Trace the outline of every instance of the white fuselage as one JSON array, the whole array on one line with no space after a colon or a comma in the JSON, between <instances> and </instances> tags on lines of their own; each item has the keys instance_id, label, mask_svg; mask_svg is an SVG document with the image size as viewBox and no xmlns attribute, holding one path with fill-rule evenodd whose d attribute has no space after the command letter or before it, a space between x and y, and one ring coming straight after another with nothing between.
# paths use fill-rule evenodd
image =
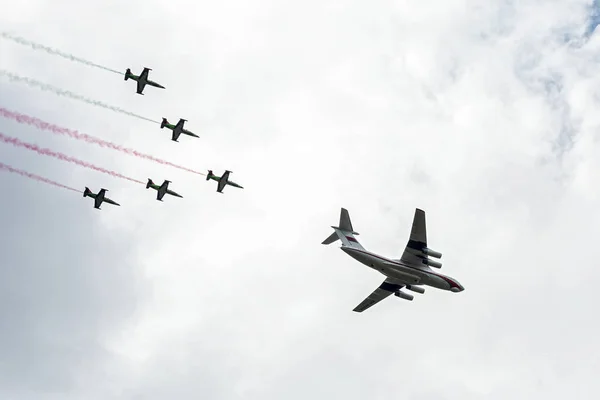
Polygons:
<instances>
[{"instance_id":1,"label":"white fuselage","mask_svg":"<svg viewBox=\"0 0 600 400\"><path fill-rule=\"evenodd\" d=\"M341 249L355 259L365 265L378 271L384 275L408 285L424 285L454 292L459 292L465 289L455 280L444 275L434 272L427 266L419 267L407 265L397 260L389 259L365 250L346 246L342 246Z\"/></svg>"}]
</instances>

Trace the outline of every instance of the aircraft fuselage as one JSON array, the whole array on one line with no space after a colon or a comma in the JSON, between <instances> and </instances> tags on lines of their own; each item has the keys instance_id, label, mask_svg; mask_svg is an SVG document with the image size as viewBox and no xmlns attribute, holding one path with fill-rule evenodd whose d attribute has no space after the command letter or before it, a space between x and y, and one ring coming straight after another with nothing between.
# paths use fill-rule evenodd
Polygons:
<instances>
[{"instance_id":1,"label":"aircraft fuselage","mask_svg":"<svg viewBox=\"0 0 600 400\"><path fill-rule=\"evenodd\" d=\"M176 192L173 191L169 189L168 188L165 192L165 194L168 194L177 197L183 198L183 196L182 196ZM150 183L148 187L154 189L158 191L160 191L161 185L151 184Z\"/></svg>"},{"instance_id":2,"label":"aircraft fuselage","mask_svg":"<svg viewBox=\"0 0 600 400\"><path fill-rule=\"evenodd\" d=\"M399 261L386 258L368 251L350 247L344 246L340 248L346 253L358 261L390 278L396 279L408 285L424 285L454 292L459 292L464 290L463 286L455 280L446 276L432 271L429 267L425 266L421 268L405 265Z\"/></svg>"},{"instance_id":3,"label":"aircraft fuselage","mask_svg":"<svg viewBox=\"0 0 600 400\"><path fill-rule=\"evenodd\" d=\"M228 185L239 188L243 188L242 186L232 181L228 180L227 179L226 185ZM221 177L214 175L209 176L209 180L210 179L218 182L221 178Z\"/></svg>"},{"instance_id":4,"label":"aircraft fuselage","mask_svg":"<svg viewBox=\"0 0 600 400\"><path fill-rule=\"evenodd\" d=\"M234 187L241 188L242 188L242 186L234 182L230 181L228 181L227 184Z\"/></svg>"},{"instance_id":5,"label":"aircraft fuselage","mask_svg":"<svg viewBox=\"0 0 600 400\"><path fill-rule=\"evenodd\" d=\"M169 189L166 192L166 193L176 197L179 197L181 198L184 197L179 194Z\"/></svg>"},{"instance_id":6,"label":"aircraft fuselage","mask_svg":"<svg viewBox=\"0 0 600 400\"><path fill-rule=\"evenodd\" d=\"M156 82L150 80L146 80L146 84L159 88L163 88L164 89L165 87L161 85Z\"/></svg>"},{"instance_id":7,"label":"aircraft fuselage","mask_svg":"<svg viewBox=\"0 0 600 400\"><path fill-rule=\"evenodd\" d=\"M105 197L103 201L107 203L119 206L119 205L121 205L116 202L110 199Z\"/></svg>"}]
</instances>

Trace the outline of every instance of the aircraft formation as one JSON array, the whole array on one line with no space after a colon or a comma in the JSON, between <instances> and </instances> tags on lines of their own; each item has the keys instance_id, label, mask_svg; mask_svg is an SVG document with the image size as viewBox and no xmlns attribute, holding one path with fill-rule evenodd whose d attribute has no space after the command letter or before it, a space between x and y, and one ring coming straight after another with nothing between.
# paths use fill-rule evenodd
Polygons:
<instances>
[{"instance_id":1,"label":"aircraft formation","mask_svg":"<svg viewBox=\"0 0 600 400\"><path fill-rule=\"evenodd\" d=\"M125 81L131 79L136 81L136 93L142 95L147 85L158 88L165 89L162 85L149 79L149 73L152 69L144 67L140 75L134 75L128 67L123 77ZM184 125L187 120L180 118L176 124L169 123L168 119L163 117L160 127L161 129L166 128L172 131L171 140L177 142L181 134L197 138L200 138L196 134L184 128ZM183 196L168 188L171 181L165 179L161 185L155 184L151 178L148 178L146 189L153 189L157 191L156 201L163 201L163 197L167 194L176 197L183 198ZM229 176L233 171L226 170L221 177L214 174L212 170L209 170L205 180L213 180L217 182L217 192L222 194L225 186L230 185L230 186L243 189L241 185L229 180ZM86 187L84 191L83 197L90 197L94 199L94 208L98 210L103 202L114 205L121 206L116 202L104 196L107 190L102 188L96 195Z\"/></svg>"},{"instance_id":2,"label":"aircraft formation","mask_svg":"<svg viewBox=\"0 0 600 400\"><path fill-rule=\"evenodd\" d=\"M412 302L414 296L401 290L403 289L423 295L425 286L456 293L464 291L464 287L456 280L433 270L442 268L442 263L431 258L441 259L442 254L428 247L425 212L417 207L415 211L409 239L400 258L395 259L379 255L365 249L355 237L358 233L353 228L348 211L342 207L338 226L332 226L334 232L322 242L325 246L340 240L342 251L361 263L381 273L386 279L352 311L360 313L392 295ZM0 108L0 115L56 133L63 134L131 154L193 172L195 171L105 141L45 122L35 118ZM150 68L144 67L140 75L134 75L129 67L125 70L124 81L132 80L136 82L136 94L144 95L144 89L148 86L165 89L163 85L149 79ZM199 139L198 135L184 128L186 120L182 118L175 124L170 123L164 116L160 124L161 129L167 128L172 131L171 140L177 142L182 134ZM2 36L36 48L41 48L53 54L58 55L119 74L122 73L31 42L3 33ZM180 194L170 189L171 181L165 180L159 186L149 177L145 188L156 190L156 200L162 202L165 195L182 198ZM103 203L120 206L117 202L105 196L109 189L101 188L96 194L86 186L82 196L92 198L94 208L100 210ZM205 180L217 182L217 192L222 193L226 186L230 186L243 189L243 187L229 179L231 171L225 170L221 176L216 175L209 169ZM75 189L25 171L19 170L0 162L0 168L37 180L82 193ZM158 123L147 118L63 91L51 89L58 94L66 94L71 97L130 115ZM4 142L26 147L47 155L58 154L9 138L3 138ZM28 78L24 78L4 72L9 78L30 83L42 88L51 87ZM78 165L90 165L77 160ZM107 171L116 176L120 174ZM130 180L143 183L133 179L125 177ZM67 156L60 155L63 160Z\"/></svg>"}]
</instances>

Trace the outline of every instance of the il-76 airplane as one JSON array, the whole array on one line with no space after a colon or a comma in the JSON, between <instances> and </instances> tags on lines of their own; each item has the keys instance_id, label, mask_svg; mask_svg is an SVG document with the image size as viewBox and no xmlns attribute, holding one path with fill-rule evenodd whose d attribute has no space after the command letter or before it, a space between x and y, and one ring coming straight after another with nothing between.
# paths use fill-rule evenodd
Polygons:
<instances>
[{"instance_id":1,"label":"il-76 airplane","mask_svg":"<svg viewBox=\"0 0 600 400\"><path fill-rule=\"evenodd\" d=\"M85 187L85 189L83 193L83 197L90 197L94 199L94 208L99 209L100 209L101 204L104 202L118 206L120 206L121 205L112 200L106 197L105 196L105 192L109 190L101 188L100 191L96 194L95 194L87 187Z\"/></svg>"},{"instance_id":2,"label":"il-76 airplane","mask_svg":"<svg viewBox=\"0 0 600 400\"><path fill-rule=\"evenodd\" d=\"M410 238L400 259L390 259L366 250L357 240L354 235L359 235L353 229L348 211L342 208L338 227L332 226L335 232L321 243L327 245L340 239L342 244L341 249L356 260L382 273L386 278L380 286L352 311L362 312L384 299L393 294L398 297L411 301L415 297L400 290L404 288L417 293L423 294L425 290L422 286L428 286L453 292L460 292L464 290L463 286L454 279L433 271L430 267L439 269L442 265L439 261L431 260L429 257L440 259L442 254L427 247L426 223L425 212L419 208L415 211Z\"/></svg>"},{"instance_id":3,"label":"il-76 airplane","mask_svg":"<svg viewBox=\"0 0 600 400\"><path fill-rule=\"evenodd\" d=\"M149 178L147 182L146 189L151 188L157 190L157 201L161 201L165 194L169 194L173 196L182 198L184 197L175 192L169 189L168 188L169 183L171 183L171 181L165 180L161 186L157 185Z\"/></svg>"},{"instance_id":4,"label":"il-76 airplane","mask_svg":"<svg viewBox=\"0 0 600 400\"><path fill-rule=\"evenodd\" d=\"M143 95L143 91L146 85L154 86L155 87L164 89L165 87L155 82L148 80L149 71L152 70L148 68L144 68L142 72L139 76L134 75L129 68L127 68L124 78L125 82L130 78L137 81L137 88L136 93L142 95Z\"/></svg>"},{"instance_id":5,"label":"il-76 airplane","mask_svg":"<svg viewBox=\"0 0 600 400\"><path fill-rule=\"evenodd\" d=\"M165 127L173 131L172 136L172 140L178 142L178 138L182 133L194 137L199 138L199 136L183 128L184 123L188 121L184 119L179 119L178 123L174 125L169 123L169 122L166 118L162 118L161 129Z\"/></svg>"}]
</instances>

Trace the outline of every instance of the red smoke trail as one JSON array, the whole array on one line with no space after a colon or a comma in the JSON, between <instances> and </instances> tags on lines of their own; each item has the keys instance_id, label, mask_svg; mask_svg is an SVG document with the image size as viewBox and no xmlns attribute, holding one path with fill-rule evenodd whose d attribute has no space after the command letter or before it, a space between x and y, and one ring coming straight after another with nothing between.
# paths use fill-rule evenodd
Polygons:
<instances>
[{"instance_id":1,"label":"red smoke trail","mask_svg":"<svg viewBox=\"0 0 600 400\"><path fill-rule=\"evenodd\" d=\"M61 184L40 176L35 174L14 168L1 162L0 163L0 170L4 170L24 176L29 178L35 180L53 185L62 188L80 193L82 193L82 191Z\"/></svg>"},{"instance_id":2,"label":"red smoke trail","mask_svg":"<svg viewBox=\"0 0 600 400\"><path fill-rule=\"evenodd\" d=\"M0 116L13 120L22 124L27 124L35 127L39 129L49 131L53 133L67 136L103 147L108 148L141 158L146 159L164 165L166 165L200 175L206 174L166 161L162 160L147 154L141 153L135 150L123 147L105 140L62 127L46 122L37 118L2 108L0 108Z\"/></svg>"},{"instance_id":3,"label":"red smoke trail","mask_svg":"<svg viewBox=\"0 0 600 400\"><path fill-rule=\"evenodd\" d=\"M9 137L1 133L0 134L0 141L19 147L25 148L36 152L43 155L47 155L85 167L117 177L137 183L144 184L146 183L123 175L116 172L105 169L60 153L47 149L38 147L37 145L23 142L18 139Z\"/></svg>"}]
</instances>

